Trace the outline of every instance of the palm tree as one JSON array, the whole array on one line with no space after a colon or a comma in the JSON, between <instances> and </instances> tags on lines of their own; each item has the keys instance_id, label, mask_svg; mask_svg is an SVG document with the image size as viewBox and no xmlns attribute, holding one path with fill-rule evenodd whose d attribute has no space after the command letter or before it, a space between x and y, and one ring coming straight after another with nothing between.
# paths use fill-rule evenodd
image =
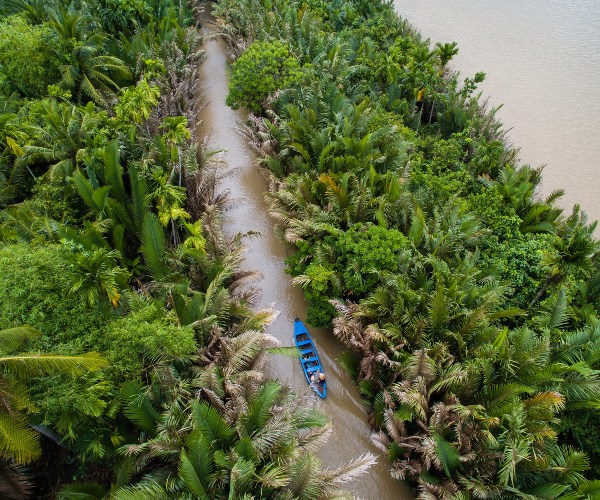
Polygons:
<instances>
[{"instance_id":1,"label":"palm tree","mask_svg":"<svg viewBox=\"0 0 600 500\"><path fill-rule=\"evenodd\" d=\"M186 141L190 139L190 131L187 126L188 124L187 118L183 116L166 117L161 126L164 138L171 151L171 161L174 165L169 178L170 183L177 172L179 176L177 185L182 186L182 180L185 176L185 172L183 172L182 156L181 147Z\"/></svg>"},{"instance_id":2,"label":"palm tree","mask_svg":"<svg viewBox=\"0 0 600 500\"><path fill-rule=\"evenodd\" d=\"M167 422L162 415L158 417L155 437L140 445L124 447L123 453L136 457L140 464L146 463L146 453L156 456L159 449L163 465L154 467L133 484L116 490L113 497L119 499L129 499L141 494L151 494L153 498L165 498L170 495L194 495L198 498L284 497L307 498L326 497L339 493L339 488L352 478L366 471L373 462L373 456L367 455L339 470L323 471L317 458L309 452L329 434L322 416L315 411L301 407L296 397L282 389L278 382L268 381L255 390L239 392L224 407L210 400L190 403L188 424L190 431L183 440L169 439L165 426ZM140 405L138 411L131 410L131 416L135 413L149 415Z\"/></svg>"},{"instance_id":3,"label":"palm tree","mask_svg":"<svg viewBox=\"0 0 600 500\"><path fill-rule=\"evenodd\" d=\"M21 162L17 161L24 153L22 145L26 143L29 137L27 132L22 125L14 120L20 104L16 93L4 98L0 97L0 112L2 116L0 123L0 206L7 205L20 195L21 189L29 177L33 177L33 173Z\"/></svg>"},{"instance_id":4,"label":"palm tree","mask_svg":"<svg viewBox=\"0 0 600 500\"><path fill-rule=\"evenodd\" d=\"M579 205L575 205L572 215L568 218L559 230L559 234L553 239L553 246L545 253L542 263L550 268L550 273L540 290L529 306L531 308L542 298L550 286L560 284L567 276L581 276L588 277L592 270L593 262L592 258L600 249L600 242L593 235L597 222L587 226L587 216L580 211Z\"/></svg>"},{"instance_id":5,"label":"palm tree","mask_svg":"<svg viewBox=\"0 0 600 500\"><path fill-rule=\"evenodd\" d=\"M384 388L390 381L394 381L394 375L385 380L380 376L384 372L394 372L390 368L398 367L398 362L389 357L394 358L393 352L402 349L403 343L399 342L395 344L394 339L389 336L390 331L384 331L373 324L364 326L356 314L358 310L357 305L350 302L345 303L332 299L331 304L336 308L337 315L333 320L333 332L356 357L359 361L359 368L355 375L358 382L365 380L370 382L372 392L377 392Z\"/></svg>"},{"instance_id":6,"label":"palm tree","mask_svg":"<svg viewBox=\"0 0 600 500\"><path fill-rule=\"evenodd\" d=\"M4 0L0 6L0 11L2 15L21 14L32 24L41 24L47 20L48 14L48 8L53 6L55 2L52 0Z\"/></svg>"},{"instance_id":7,"label":"palm tree","mask_svg":"<svg viewBox=\"0 0 600 500\"><path fill-rule=\"evenodd\" d=\"M16 161L21 164L26 165L42 164L49 167L51 177L57 179L63 179L72 174L88 153L86 149L89 141L94 137L101 122L101 117L95 112L94 105L90 103L85 108L80 108L64 103L60 103L53 99L42 101L40 115L45 126L30 126L27 131L30 138L30 144L23 146L23 154Z\"/></svg>"},{"instance_id":8,"label":"palm tree","mask_svg":"<svg viewBox=\"0 0 600 500\"><path fill-rule=\"evenodd\" d=\"M437 54L440 59L441 69L442 73L444 71L447 65L454 56L458 54L459 51L457 42L440 44L442 43L436 43L436 50Z\"/></svg>"},{"instance_id":9,"label":"palm tree","mask_svg":"<svg viewBox=\"0 0 600 500\"><path fill-rule=\"evenodd\" d=\"M130 79L131 71L121 59L113 56L105 55L103 47L107 39L107 35L99 33L89 35L84 27L86 20L85 16L78 14L72 14L64 9L53 12L53 18L52 25L59 36L67 37L67 43L72 47L69 62L61 67L62 75L61 85L72 92L79 102L84 103L90 100L103 106L107 105L106 96L119 90L119 86L113 79L117 78Z\"/></svg>"},{"instance_id":10,"label":"palm tree","mask_svg":"<svg viewBox=\"0 0 600 500\"><path fill-rule=\"evenodd\" d=\"M92 19L84 12L74 10L63 5L61 5L56 8L48 8L49 24L57 35L66 45L71 44L76 40L82 40L90 29Z\"/></svg>"},{"instance_id":11,"label":"palm tree","mask_svg":"<svg viewBox=\"0 0 600 500\"><path fill-rule=\"evenodd\" d=\"M156 187L151 194L156 203L156 207L158 211L158 218L162 225L166 227L171 223L171 234L174 245L178 245L180 241L176 221L184 222L191 217L184 208L186 195L185 188L171 184L167 177L161 168L157 168L152 171L152 178Z\"/></svg>"},{"instance_id":12,"label":"palm tree","mask_svg":"<svg viewBox=\"0 0 600 500\"><path fill-rule=\"evenodd\" d=\"M455 361L443 344L434 344L428 349L420 349L404 361L401 371L402 381L393 384L385 390L376 406L383 413L382 424L385 431L376 435L375 442L382 447L389 448L394 461L393 475L399 478L411 478L418 482L421 493L449 499L460 489L470 491L477 497L497 497L508 494L541 494L543 488L574 492L583 479L582 472L590 467L584 454L556 444L556 432L553 427L556 416L565 405L565 397L550 386L543 387L549 376L556 380L560 379L558 364L556 374L537 376L538 370L547 371L548 344L522 341L520 332L506 336L501 332L494 343L495 349L485 348L488 357L473 358L463 363ZM529 374L503 380L494 378L495 374L506 374L493 358L508 351L514 355L511 366L520 367ZM586 380L581 388L596 386L594 393L598 392L598 381ZM571 375L563 373L562 377L568 386ZM541 382L538 386L530 385L536 378Z\"/></svg>"},{"instance_id":13,"label":"palm tree","mask_svg":"<svg viewBox=\"0 0 600 500\"><path fill-rule=\"evenodd\" d=\"M143 122L148 119L153 109L158 103L158 99L160 95L160 90L155 86L149 84L144 76L134 87L122 89L119 101L115 106L115 113L117 118L123 126L130 126L130 141L134 143L136 126L140 127ZM146 130L149 139L151 135L148 126Z\"/></svg>"},{"instance_id":14,"label":"palm tree","mask_svg":"<svg viewBox=\"0 0 600 500\"><path fill-rule=\"evenodd\" d=\"M383 426L386 433L381 432L375 436L374 442L384 448L390 447L390 453L394 459L392 475L400 479L411 478L417 481L422 491L428 491L440 498L449 498L460 489L456 474L464 475L467 479L488 477L486 470L493 466L494 456L488 445L489 432L497 425L497 419L486 415L483 407L476 405L469 406L461 400L462 387L468 387L472 383L473 375L467 366L454 361L442 344L438 344L430 349L419 349L406 359L401 370L402 381L391 385L383 392Z\"/></svg>"},{"instance_id":15,"label":"palm tree","mask_svg":"<svg viewBox=\"0 0 600 500\"><path fill-rule=\"evenodd\" d=\"M261 331L246 329L251 326L261 329L277 315L273 310L260 311L228 330L214 324L213 333L195 358L197 364L186 369L187 378L163 362L155 367L150 377L151 383L147 388L138 383L128 383L123 390L124 413L142 432L138 442L123 446L119 453L128 472L121 474L109 492L111 498L125 499L143 497L161 498L192 495L196 498L290 497L299 498L327 497L336 494L353 477L366 471L374 461L372 456L366 455L337 470L322 470L319 460L313 454L314 450L325 441L331 430L323 415L275 381L263 381L262 372L267 347L277 342ZM69 498L69 494L86 492L102 499L105 493L98 485L75 485L64 488L62 498Z\"/></svg>"},{"instance_id":16,"label":"palm tree","mask_svg":"<svg viewBox=\"0 0 600 500\"><path fill-rule=\"evenodd\" d=\"M100 248L89 251L83 248L77 248L75 252L67 254L67 259L73 271L73 277L68 289L68 295L84 294L90 307L94 307L100 303L100 294L105 295L113 307L118 307L121 296L121 291L126 288L130 274L128 270L118 266L117 261L123 256L116 250L108 250L104 248Z\"/></svg>"},{"instance_id":17,"label":"palm tree","mask_svg":"<svg viewBox=\"0 0 600 500\"><path fill-rule=\"evenodd\" d=\"M19 464L26 464L40 457L41 453L38 434L28 426L27 419L22 412L35 410L29 398L27 388L23 382L30 378L53 374L77 375L85 372L98 370L107 365L105 360L95 353L91 353L75 356L24 354L10 355L8 353L20 348L23 344L43 334L29 326L0 330L0 389L2 396L0 407L0 457L4 460L13 460Z\"/></svg>"},{"instance_id":18,"label":"palm tree","mask_svg":"<svg viewBox=\"0 0 600 500\"><path fill-rule=\"evenodd\" d=\"M319 201L311 189L314 182L309 174L291 175L286 181L280 183L273 192L266 195L269 205L269 215L275 219L280 229L284 231L286 242L295 243L327 234L330 229L334 227L335 219L334 215L321 208Z\"/></svg>"}]
</instances>

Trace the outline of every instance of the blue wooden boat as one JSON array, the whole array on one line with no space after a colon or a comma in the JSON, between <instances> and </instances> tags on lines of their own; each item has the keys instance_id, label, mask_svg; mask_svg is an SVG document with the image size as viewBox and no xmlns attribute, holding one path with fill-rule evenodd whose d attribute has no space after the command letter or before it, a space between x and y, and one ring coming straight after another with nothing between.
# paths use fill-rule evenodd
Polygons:
<instances>
[{"instance_id":1,"label":"blue wooden boat","mask_svg":"<svg viewBox=\"0 0 600 500\"><path fill-rule=\"evenodd\" d=\"M294 322L294 337L295 343L300 353L300 361L308 383L319 397L325 398L327 394L326 380L322 381L318 380L318 373L324 373L315 347L312 339L308 331L300 319L296 318ZM311 382L311 376L315 374L316 382Z\"/></svg>"}]
</instances>

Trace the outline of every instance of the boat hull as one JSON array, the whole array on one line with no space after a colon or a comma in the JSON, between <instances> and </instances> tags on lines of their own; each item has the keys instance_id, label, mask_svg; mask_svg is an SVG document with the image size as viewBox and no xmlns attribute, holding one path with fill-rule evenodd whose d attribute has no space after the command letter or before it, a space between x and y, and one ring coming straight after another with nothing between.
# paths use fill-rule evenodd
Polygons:
<instances>
[{"instance_id":1,"label":"boat hull","mask_svg":"<svg viewBox=\"0 0 600 500\"><path fill-rule=\"evenodd\" d=\"M295 344L299 351L299 356L302 368L304 372L307 381L309 385L319 397L324 399L327 394L327 385L326 381L312 381L311 377L324 372L314 343L310 334L300 319L296 318L294 324L294 338Z\"/></svg>"}]
</instances>

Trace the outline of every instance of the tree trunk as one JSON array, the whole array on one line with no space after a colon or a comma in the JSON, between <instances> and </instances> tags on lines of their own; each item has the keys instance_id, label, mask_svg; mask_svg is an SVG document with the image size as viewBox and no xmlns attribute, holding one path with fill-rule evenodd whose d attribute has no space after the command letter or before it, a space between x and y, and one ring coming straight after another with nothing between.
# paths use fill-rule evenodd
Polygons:
<instances>
[{"instance_id":1,"label":"tree trunk","mask_svg":"<svg viewBox=\"0 0 600 500\"><path fill-rule=\"evenodd\" d=\"M429 117L428 123L431 124L433 114L435 106L435 100L436 99L432 100L432 106L431 111Z\"/></svg>"},{"instance_id":2,"label":"tree trunk","mask_svg":"<svg viewBox=\"0 0 600 500\"><path fill-rule=\"evenodd\" d=\"M546 280L544 284L536 296L529 305L527 309L531 309L544 295L548 289L551 285L560 283L563 279L563 276L560 274L551 274Z\"/></svg>"}]
</instances>

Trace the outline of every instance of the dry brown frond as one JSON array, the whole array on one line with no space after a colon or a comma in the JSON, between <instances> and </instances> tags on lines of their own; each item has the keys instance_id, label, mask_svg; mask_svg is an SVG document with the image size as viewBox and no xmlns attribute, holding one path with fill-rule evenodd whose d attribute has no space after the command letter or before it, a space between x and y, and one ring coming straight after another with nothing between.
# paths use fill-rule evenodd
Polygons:
<instances>
[{"instance_id":1,"label":"dry brown frond","mask_svg":"<svg viewBox=\"0 0 600 500\"><path fill-rule=\"evenodd\" d=\"M387 410L384 415L384 421L385 427L388 433L392 438L395 442L399 443L403 442L406 435L406 427L403 421L395 417L394 413L390 410Z\"/></svg>"},{"instance_id":2,"label":"dry brown frond","mask_svg":"<svg viewBox=\"0 0 600 500\"><path fill-rule=\"evenodd\" d=\"M378 449L383 453L387 453L389 445L391 442L388 437L383 431L379 431L379 432L371 434L370 439L377 449Z\"/></svg>"},{"instance_id":3,"label":"dry brown frond","mask_svg":"<svg viewBox=\"0 0 600 500\"><path fill-rule=\"evenodd\" d=\"M339 468L332 470L327 470L323 471L321 476L326 486L325 494L332 489L339 488L354 480L358 477L368 472L370 468L374 466L377 462L376 457L369 453L367 453Z\"/></svg>"},{"instance_id":4,"label":"dry brown frond","mask_svg":"<svg viewBox=\"0 0 600 500\"><path fill-rule=\"evenodd\" d=\"M302 454L308 452L315 453L321 449L324 444L328 441L333 431L332 425L329 421L325 426L316 428L305 434L300 436L298 440L298 452Z\"/></svg>"}]
</instances>

